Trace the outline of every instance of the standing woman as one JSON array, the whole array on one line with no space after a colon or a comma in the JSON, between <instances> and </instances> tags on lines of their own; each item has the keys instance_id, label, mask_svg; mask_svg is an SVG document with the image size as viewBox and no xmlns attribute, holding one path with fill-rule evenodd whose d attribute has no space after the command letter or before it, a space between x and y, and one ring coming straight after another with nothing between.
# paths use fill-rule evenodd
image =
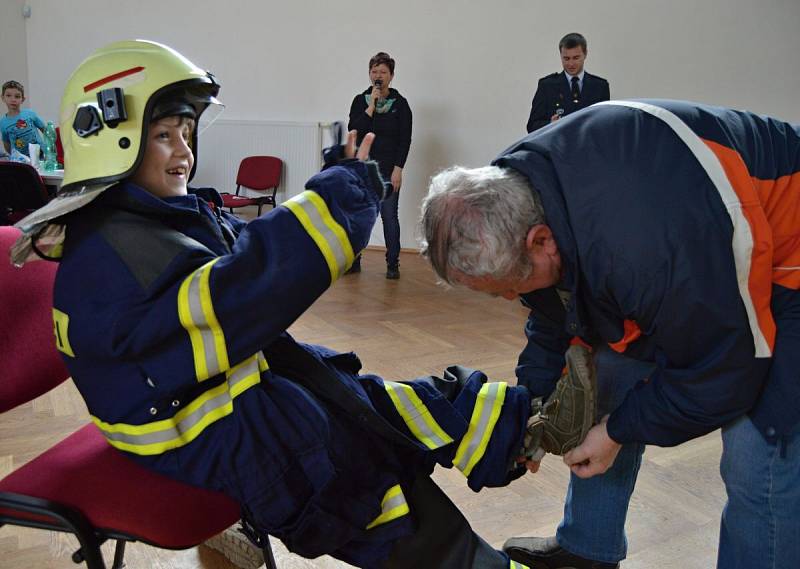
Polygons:
<instances>
[{"instance_id":1,"label":"standing woman","mask_svg":"<svg viewBox=\"0 0 800 569\"><path fill-rule=\"evenodd\" d=\"M357 130L358 134L357 142L359 146L365 135L369 132L375 133L376 137L372 146L371 158L378 162L381 173L385 180L390 180L394 190L393 195L381 203L381 215L386 247L387 279L399 279L400 228L398 214L398 204L399 194L402 184L402 174L411 143L412 121L412 112L406 99L396 90L389 87L394 77L395 61L386 52L379 52L370 59L369 64L370 87L363 92L355 96L350 109L348 130ZM354 263L349 272L360 272L360 256Z\"/></svg>"}]
</instances>

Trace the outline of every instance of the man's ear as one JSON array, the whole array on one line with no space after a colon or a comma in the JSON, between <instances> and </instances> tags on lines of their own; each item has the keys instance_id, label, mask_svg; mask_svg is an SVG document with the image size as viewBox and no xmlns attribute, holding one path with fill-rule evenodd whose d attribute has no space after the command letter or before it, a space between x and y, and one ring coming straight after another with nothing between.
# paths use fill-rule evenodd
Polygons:
<instances>
[{"instance_id":1,"label":"man's ear","mask_svg":"<svg viewBox=\"0 0 800 569\"><path fill-rule=\"evenodd\" d=\"M526 237L526 249L531 253L543 253L547 255L552 255L558 252L557 246L552 231L548 225L544 224L540 224L532 226Z\"/></svg>"}]
</instances>

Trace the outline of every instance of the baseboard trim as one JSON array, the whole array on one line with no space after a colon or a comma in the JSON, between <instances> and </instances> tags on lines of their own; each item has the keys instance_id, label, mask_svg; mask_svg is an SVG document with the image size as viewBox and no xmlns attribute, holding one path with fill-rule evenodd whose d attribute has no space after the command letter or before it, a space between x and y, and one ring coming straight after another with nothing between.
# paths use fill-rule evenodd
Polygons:
<instances>
[{"instance_id":1,"label":"baseboard trim","mask_svg":"<svg viewBox=\"0 0 800 569\"><path fill-rule=\"evenodd\" d=\"M378 245L369 245L364 249L375 251L386 251L386 247ZM403 253L420 254L420 250L416 248L401 248L400 252Z\"/></svg>"}]
</instances>

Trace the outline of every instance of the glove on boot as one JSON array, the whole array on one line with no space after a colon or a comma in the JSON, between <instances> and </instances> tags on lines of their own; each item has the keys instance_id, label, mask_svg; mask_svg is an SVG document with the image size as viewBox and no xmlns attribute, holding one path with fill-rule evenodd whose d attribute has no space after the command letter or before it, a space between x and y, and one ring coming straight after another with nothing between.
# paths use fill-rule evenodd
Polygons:
<instances>
[{"instance_id":1,"label":"glove on boot","mask_svg":"<svg viewBox=\"0 0 800 569\"><path fill-rule=\"evenodd\" d=\"M541 397L534 399L532 403L532 414L528 421L522 455L532 460L541 460L545 452L561 456L581 443L589 430L595 424L596 412L596 374L591 352L583 345L571 345L566 353L566 373L559 379L552 394L543 402Z\"/></svg>"}]
</instances>

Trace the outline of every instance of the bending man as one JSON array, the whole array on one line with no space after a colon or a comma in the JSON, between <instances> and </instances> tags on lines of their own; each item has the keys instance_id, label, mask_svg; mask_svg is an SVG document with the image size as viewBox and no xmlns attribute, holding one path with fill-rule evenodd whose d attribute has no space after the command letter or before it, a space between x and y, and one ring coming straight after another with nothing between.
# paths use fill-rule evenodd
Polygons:
<instances>
[{"instance_id":1,"label":"bending man","mask_svg":"<svg viewBox=\"0 0 800 569\"><path fill-rule=\"evenodd\" d=\"M625 445L648 444L672 446L723 427L722 473L728 497L722 520L718 568L797 567L800 554L799 494L795 485L800 473L800 378L800 161L800 134L794 125L744 112L674 101L614 102L595 104L515 143L489 167L474 169L452 168L435 177L422 209L425 252L438 274L447 281L511 299L519 296L532 310L526 329L529 342L520 359L519 380L538 396L551 390L570 338L577 335L594 346L607 345L632 358L655 364L655 370L626 393L620 404L564 459L577 477L588 478L608 471ZM614 550L605 559L595 555L579 532L568 532L579 520L565 518L556 543L514 540L506 545L512 558L551 567L615 567L624 553L624 514L639 460L625 460L628 476L611 475L609 484L630 480L630 490L579 494L584 503L571 505L574 511L616 512L616 518L592 520Z\"/></svg>"}]
</instances>

